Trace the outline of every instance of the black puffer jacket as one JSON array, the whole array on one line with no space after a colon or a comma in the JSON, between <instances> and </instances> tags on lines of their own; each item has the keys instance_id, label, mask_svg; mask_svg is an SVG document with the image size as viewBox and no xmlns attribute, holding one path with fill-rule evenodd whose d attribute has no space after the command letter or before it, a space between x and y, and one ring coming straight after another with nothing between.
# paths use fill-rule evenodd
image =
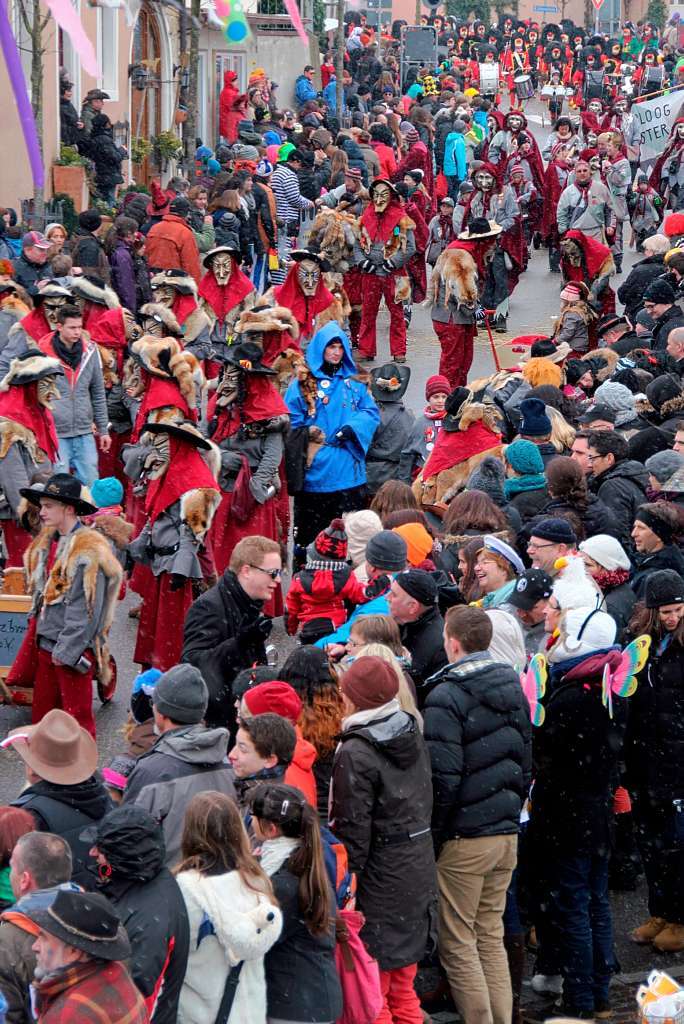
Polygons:
<instances>
[{"instance_id":1,"label":"black puffer jacket","mask_svg":"<svg viewBox=\"0 0 684 1024\"><path fill-rule=\"evenodd\" d=\"M361 935L372 956L378 960L381 970L392 970L415 963L423 957L432 931L432 922L436 906L436 881L434 855L429 829L432 806L432 792L428 754L415 719L402 711L394 711L365 725L351 725L342 733L333 768L331 810L331 829L347 850L350 869L358 874L357 907L367 919ZM401 900L401 912L397 913L397 900Z\"/></svg>"},{"instance_id":2,"label":"black puffer jacket","mask_svg":"<svg viewBox=\"0 0 684 1024\"><path fill-rule=\"evenodd\" d=\"M415 685L419 707L423 707L429 688L425 685L426 681L446 664L447 660L443 642L443 619L436 605L427 611L416 621L402 625L400 629L402 642L411 655L411 663L407 670Z\"/></svg>"},{"instance_id":3,"label":"black puffer jacket","mask_svg":"<svg viewBox=\"0 0 684 1024\"><path fill-rule=\"evenodd\" d=\"M101 191L110 189L124 181L121 171L121 166L126 154L125 150L115 144L113 137L113 131L108 119L97 115L93 120L88 149L88 155L93 161L95 165L95 176L97 188Z\"/></svg>"},{"instance_id":4,"label":"black puffer jacket","mask_svg":"<svg viewBox=\"0 0 684 1024\"><path fill-rule=\"evenodd\" d=\"M664 313L656 319L653 331L652 350L664 352L666 349L668 336L672 330L684 326L684 315L678 305L674 304L666 309Z\"/></svg>"},{"instance_id":5,"label":"black puffer jacket","mask_svg":"<svg viewBox=\"0 0 684 1024\"><path fill-rule=\"evenodd\" d=\"M152 1024L175 1024L178 1012L178 1001L186 969L189 945L189 927L184 899L175 879L164 865L165 847L162 828L150 814L134 805L126 804L111 812L99 825L94 843L107 860L112 870L110 876L101 878L98 884L101 892L113 903L130 940L132 952L129 967L133 980L147 1003ZM153 994L160 992L154 1011Z\"/></svg>"},{"instance_id":6,"label":"black puffer jacket","mask_svg":"<svg viewBox=\"0 0 684 1024\"><path fill-rule=\"evenodd\" d=\"M665 271L663 254L643 258L633 267L625 281L621 284L617 292L618 300L625 305L625 313L634 324L634 317L643 304L643 294L647 287L655 278L663 276Z\"/></svg>"},{"instance_id":7,"label":"black puffer jacket","mask_svg":"<svg viewBox=\"0 0 684 1024\"><path fill-rule=\"evenodd\" d=\"M548 493L545 486L543 487L525 491L521 491L513 496L503 510L508 514L509 509L515 509L520 517L523 528L528 521L538 515L544 507L548 501Z\"/></svg>"},{"instance_id":8,"label":"black puffer jacket","mask_svg":"<svg viewBox=\"0 0 684 1024\"><path fill-rule=\"evenodd\" d=\"M516 672L510 667L491 660L486 652L475 652L444 669L428 698L424 714L424 732L432 763L434 803L432 826L436 848L450 839L517 833L522 806L531 782L531 729L529 709Z\"/></svg>"},{"instance_id":9,"label":"black puffer jacket","mask_svg":"<svg viewBox=\"0 0 684 1024\"><path fill-rule=\"evenodd\" d=\"M232 694L232 683L238 672L255 664L266 664L265 642L251 640L247 642L241 633L256 622L262 614L263 602L251 600L241 587L234 573L226 570L215 586L200 596L191 606L185 619L182 661L195 665L201 671L209 691L209 703L205 720L208 726L222 726L234 730L236 716Z\"/></svg>"},{"instance_id":10,"label":"black puffer jacket","mask_svg":"<svg viewBox=\"0 0 684 1024\"><path fill-rule=\"evenodd\" d=\"M635 556L636 570L630 583L638 601L643 601L646 582L650 574L658 570L673 569L684 578L684 556L679 548L672 543L655 552L642 555Z\"/></svg>"},{"instance_id":11,"label":"black puffer jacket","mask_svg":"<svg viewBox=\"0 0 684 1024\"><path fill-rule=\"evenodd\" d=\"M590 488L613 514L614 524L612 535L617 537L625 547L630 543L629 539L637 508L646 501L646 489L648 485L648 475L643 465L630 459L624 459L597 476L589 476L588 483ZM619 536L615 531L619 528Z\"/></svg>"},{"instance_id":12,"label":"black puffer jacket","mask_svg":"<svg viewBox=\"0 0 684 1024\"><path fill-rule=\"evenodd\" d=\"M649 660L640 675L637 690L628 703L628 721L625 748L628 787L633 792L647 793L647 799L653 802L661 802L684 797L684 647L672 638L662 654L657 655L658 640L653 641Z\"/></svg>"},{"instance_id":13,"label":"black puffer jacket","mask_svg":"<svg viewBox=\"0 0 684 1024\"><path fill-rule=\"evenodd\" d=\"M551 517L567 518L573 525L581 527L578 537L578 541L599 534L607 534L619 539L622 533L620 525L616 524L615 517L609 508L594 493L589 493L587 504L584 508L577 504L573 504L562 498L553 498L542 508L540 518ZM527 531L533 533L533 528Z\"/></svg>"}]
</instances>

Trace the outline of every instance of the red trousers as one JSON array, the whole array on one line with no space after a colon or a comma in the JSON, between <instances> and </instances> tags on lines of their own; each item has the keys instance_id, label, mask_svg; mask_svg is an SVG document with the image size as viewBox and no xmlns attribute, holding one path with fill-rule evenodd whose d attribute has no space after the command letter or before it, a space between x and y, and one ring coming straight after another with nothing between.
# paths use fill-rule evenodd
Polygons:
<instances>
[{"instance_id":1,"label":"red trousers","mask_svg":"<svg viewBox=\"0 0 684 1024\"><path fill-rule=\"evenodd\" d=\"M32 539L31 535L26 531L13 519L1 520L2 529L8 556L7 561L7 567L23 567L23 556Z\"/></svg>"},{"instance_id":2,"label":"red trousers","mask_svg":"<svg viewBox=\"0 0 684 1024\"><path fill-rule=\"evenodd\" d=\"M384 1005L374 1024L423 1024L424 1019L418 998L414 988L414 981L417 971L417 965L413 964L408 966L390 971L380 971L381 988L384 999Z\"/></svg>"},{"instance_id":3,"label":"red trousers","mask_svg":"<svg viewBox=\"0 0 684 1024\"><path fill-rule=\"evenodd\" d=\"M443 323L433 320L433 326L440 342L441 352L439 367L439 373L447 377L452 387L464 386L467 382L467 376L473 360L473 341L476 333L474 324L459 324Z\"/></svg>"},{"instance_id":4,"label":"red trousers","mask_svg":"<svg viewBox=\"0 0 684 1024\"><path fill-rule=\"evenodd\" d=\"M406 355L406 328L402 304L394 301L395 287L395 274L383 277L373 274L365 274L364 278L362 318L359 333L359 353L365 357L374 358L376 354L376 322L381 300L384 297L390 316L390 352L393 357Z\"/></svg>"},{"instance_id":5,"label":"red trousers","mask_svg":"<svg viewBox=\"0 0 684 1024\"><path fill-rule=\"evenodd\" d=\"M85 674L67 666L58 666L54 664L50 653L39 648L37 658L37 668L33 693L32 716L32 723L36 724L52 709L59 708L70 714L95 738L96 730L93 708L92 684L93 680L93 667Z\"/></svg>"},{"instance_id":6,"label":"red trousers","mask_svg":"<svg viewBox=\"0 0 684 1024\"><path fill-rule=\"evenodd\" d=\"M192 602L192 581L186 578L183 587L172 591L170 585L171 579L170 574L163 572L156 577L150 572L150 584L143 594L143 600L133 661L141 665L157 668L164 672L180 662L183 643L183 627L186 614Z\"/></svg>"}]
</instances>

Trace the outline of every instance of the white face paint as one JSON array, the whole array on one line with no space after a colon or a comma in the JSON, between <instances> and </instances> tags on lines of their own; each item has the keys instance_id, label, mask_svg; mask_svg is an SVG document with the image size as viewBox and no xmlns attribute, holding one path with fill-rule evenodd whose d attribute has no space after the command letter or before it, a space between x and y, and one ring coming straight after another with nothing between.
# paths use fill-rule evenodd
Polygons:
<instances>
[{"instance_id":1,"label":"white face paint","mask_svg":"<svg viewBox=\"0 0 684 1024\"><path fill-rule=\"evenodd\" d=\"M315 294L320 280L320 266L313 260L304 259L300 262L297 271L297 276L300 287L304 295L310 297Z\"/></svg>"},{"instance_id":2,"label":"white face paint","mask_svg":"<svg viewBox=\"0 0 684 1024\"><path fill-rule=\"evenodd\" d=\"M523 124L523 120L517 115L510 115L507 120L508 120L508 126L511 131L516 132L521 129Z\"/></svg>"},{"instance_id":3,"label":"white face paint","mask_svg":"<svg viewBox=\"0 0 684 1024\"><path fill-rule=\"evenodd\" d=\"M478 171L475 175L474 180L477 188L483 191L491 190L494 184L494 179L492 175L485 171Z\"/></svg>"},{"instance_id":4,"label":"white face paint","mask_svg":"<svg viewBox=\"0 0 684 1024\"><path fill-rule=\"evenodd\" d=\"M602 105L600 101L592 100L588 106L589 111L596 114L600 113L602 110Z\"/></svg>"},{"instance_id":5,"label":"white face paint","mask_svg":"<svg viewBox=\"0 0 684 1024\"><path fill-rule=\"evenodd\" d=\"M212 258L211 265L213 273L217 283L221 286L225 286L229 281L232 271L233 261L230 255L226 253L219 253Z\"/></svg>"}]
</instances>

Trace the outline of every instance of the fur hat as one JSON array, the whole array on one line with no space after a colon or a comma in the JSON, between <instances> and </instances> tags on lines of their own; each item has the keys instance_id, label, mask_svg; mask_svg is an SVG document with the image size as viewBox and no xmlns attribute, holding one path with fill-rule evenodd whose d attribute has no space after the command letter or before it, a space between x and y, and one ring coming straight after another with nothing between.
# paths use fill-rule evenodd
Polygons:
<instances>
[{"instance_id":1,"label":"fur hat","mask_svg":"<svg viewBox=\"0 0 684 1024\"><path fill-rule=\"evenodd\" d=\"M146 371L155 376L176 380L182 394L190 408L195 408L197 399L196 387L204 385L204 376L195 357L183 349L181 344L175 338L162 338L146 335L131 344L130 349L131 355Z\"/></svg>"},{"instance_id":2,"label":"fur hat","mask_svg":"<svg viewBox=\"0 0 684 1024\"><path fill-rule=\"evenodd\" d=\"M102 279L94 275L84 275L72 278L71 289L72 295L93 303L105 306L110 309L120 307L120 301L114 290L107 285Z\"/></svg>"},{"instance_id":3,"label":"fur hat","mask_svg":"<svg viewBox=\"0 0 684 1024\"><path fill-rule=\"evenodd\" d=\"M503 451L504 458L515 472L523 476L544 473L544 464L538 446L529 440L518 439L505 447Z\"/></svg>"},{"instance_id":4,"label":"fur hat","mask_svg":"<svg viewBox=\"0 0 684 1024\"><path fill-rule=\"evenodd\" d=\"M63 376L63 370L59 360L44 355L33 348L25 353L12 359L7 373L0 383L0 392L7 392L11 386L21 386L30 384L50 376Z\"/></svg>"},{"instance_id":5,"label":"fur hat","mask_svg":"<svg viewBox=\"0 0 684 1024\"><path fill-rule=\"evenodd\" d=\"M288 331L294 341L297 341L300 331L299 325L290 310L283 306L263 304L257 304L256 306L241 313L237 321L235 329L236 335L251 333L256 333L260 334L275 331L281 332Z\"/></svg>"},{"instance_id":6,"label":"fur hat","mask_svg":"<svg viewBox=\"0 0 684 1024\"><path fill-rule=\"evenodd\" d=\"M154 319L160 322L166 332L178 338L182 338L183 334L183 330L177 319L171 310L167 307L160 303L147 303L140 307L138 314L139 322L145 318Z\"/></svg>"},{"instance_id":7,"label":"fur hat","mask_svg":"<svg viewBox=\"0 0 684 1024\"><path fill-rule=\"evenodd\" d=\"M580 543L579 550L608 571L621 570L631 570L630 560L618 540L606 534L598 534L590 537Z\"/></svg>"},{"instance_id":8,"label":"fur hat","mask_svg":"<svg viewBox=\"0 0 684 1024\"><path fill-rule=\"evenodd\" d=\"M172 288L182 295L192 295L197 296L197 285L193 277L181 269L174 268L159 271L153 275L150 282L152 290L163 286L167 286Z\"/></svg>"},{"instance_id":9,"label":"fur hat","mask_svg":"<svg viewBox=\"0 0 684 1024\"><path fill-rule=\"evenodd\" d=\"M520 433L526 437L538 437L549 436L552 431L552 424L546 412L546 407L540 399L534 398L527 398L522 401L519 407L521 416Z\"/></svg>"},{"instance_id":10,"label":"fur hat","mask_svg":"<svg viewBox=\"0 0 684 1024\"><path fill-rule=\"evenodd\" d=\"M348 546L344 520L336 518L323 530L319 532L314 541L307 549L307 559L313 562L328 561L335 561L346 562Z\"/></svg>"},{"instance_id":11,"label":"fur hat","mask_svg":"<svg viewBox=\"0 0 684 1024\"><path fill-rule=\"evenodd\" d=\"M677 571L668 569L651 572L646 579L644 597L644 601L647 608L658 608L664 605L684 603L684 581Z\"/></svg>"},{"instance_id":12,"label":"fur hat","mask_svg":"<svg viewBox=\"0 0 684 1024\"><path fill-rule=\"evenodd\" d=\"M675 473L680 472L684 466L684 455L678 452L671 450L666 450L657 453L648 458L645 463L645 467L648 473L652 475L663 486Z\"/></svg>"}]
</instances>

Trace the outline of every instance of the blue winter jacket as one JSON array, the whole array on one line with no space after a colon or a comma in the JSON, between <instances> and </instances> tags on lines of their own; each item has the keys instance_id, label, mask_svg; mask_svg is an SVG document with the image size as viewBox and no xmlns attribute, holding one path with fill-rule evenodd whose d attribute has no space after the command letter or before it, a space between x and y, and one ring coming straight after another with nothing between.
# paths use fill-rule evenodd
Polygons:
<instances>
[{"instance_id":1,"label":"blue winter jacket","mask_svg":"<svg viewBox=\"0 0 684 1024\"><path fill-rule=\"evenodd\" d=\"M315 416L311 417L297 381L291 383L284 397L290 412L292 430L302 427L318 426L323 431L326 441L316 454L310 467L306 470L303 490L307 492L328 493L360 486L366 483L365 457L380 420L378 409L366 386L352 377L357 373L349 339L336 322L330 322L314 334L305 354L307 364L318 381ZM341 368L330 378L322 369L324 349L334 340L340 340L345 348ZM346 424L353 429L353 438L341 441L335 437L337 433Z\"/></svg>"},{"instance_id":2,"label":"blue winter jacket","mask_svg":"<svg viewBox=\"0 0 684 1024\"><path fill-rule=\"evenodd\" d=\"M302 74L296 79L295 86L295 96L298 103L301 107L306 101L317 99L317 92L311 81Z\"/></svg>"},{"instance_id":3,"label":"blue winter jacket","mask_svg":"<svg viewBox=\"0 0 684 1024\"><path fill-rule=\"evenodd\" d=\"M448 176L457 176L461 181L467 177L466 150L463 133L453 131L448 134L445 141L443 167L444 174Z\"/></svg>"}]
</instances>

